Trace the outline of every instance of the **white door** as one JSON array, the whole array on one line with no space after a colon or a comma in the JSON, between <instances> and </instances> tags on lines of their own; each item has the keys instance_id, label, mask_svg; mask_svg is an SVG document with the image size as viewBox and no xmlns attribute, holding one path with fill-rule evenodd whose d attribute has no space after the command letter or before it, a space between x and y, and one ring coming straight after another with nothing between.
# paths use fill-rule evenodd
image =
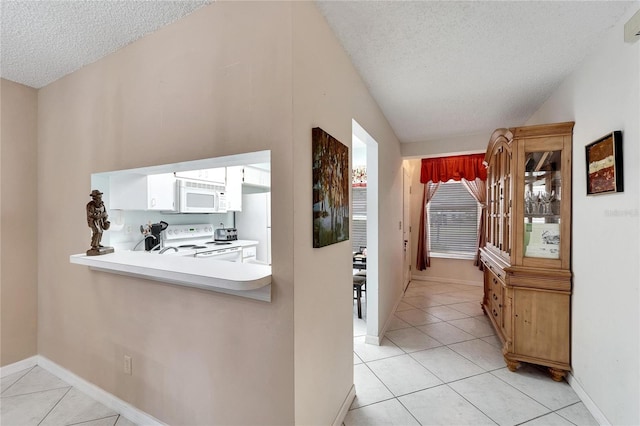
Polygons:
<instances>
[{"instance_id":1,"label":"white door","mask_svg":"<svg viewBox=\"0 0 640 426\"><path fill-rule=\"evenodd\" d=\"M407 168L403 168L403 249L404 269L403 290L406 290L411 280L411 231L410 208L411 184L411 178Z\"/></svg>"}]
</instances>

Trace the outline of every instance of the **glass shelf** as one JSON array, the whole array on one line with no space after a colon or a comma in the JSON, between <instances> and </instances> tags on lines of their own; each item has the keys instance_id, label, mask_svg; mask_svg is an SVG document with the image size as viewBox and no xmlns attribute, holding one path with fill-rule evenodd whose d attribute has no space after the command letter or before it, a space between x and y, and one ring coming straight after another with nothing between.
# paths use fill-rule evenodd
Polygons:
<instances>
[{"instance_id":1,"label":"glass shelf","mask_svg":"<svg viewBox=\"0 0 640 426\"><path fill-rule=\"evenodd\" d=\"M538 151L525 153L524 196L524 248L523 253L525 257L530 257L556 259L560 259L560 210L562 190L561 165L561 151Z\"/></svg>"}]
</instances>

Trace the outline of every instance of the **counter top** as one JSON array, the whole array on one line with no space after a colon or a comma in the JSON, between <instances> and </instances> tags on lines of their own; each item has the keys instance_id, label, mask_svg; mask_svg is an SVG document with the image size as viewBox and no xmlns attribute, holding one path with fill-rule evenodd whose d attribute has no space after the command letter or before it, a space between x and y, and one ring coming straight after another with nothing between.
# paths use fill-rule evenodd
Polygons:
<instances>
[{"instance_id":1,"label":"counter top","mask_svg":"<svg viewBox=\"0 0 640 426\"><path fill-rule=\"evenodd\" d=\"M171 284L192 287L270 302L271 298L271 266L251 263L240 263L217 260L213 258L196 258L191 256L151 253L143 251L118 251L114 253L98 256L87 256L83 254L70 255L70 263L87 266L95 270L143 278Z\"/></svg>"}]
</instances>

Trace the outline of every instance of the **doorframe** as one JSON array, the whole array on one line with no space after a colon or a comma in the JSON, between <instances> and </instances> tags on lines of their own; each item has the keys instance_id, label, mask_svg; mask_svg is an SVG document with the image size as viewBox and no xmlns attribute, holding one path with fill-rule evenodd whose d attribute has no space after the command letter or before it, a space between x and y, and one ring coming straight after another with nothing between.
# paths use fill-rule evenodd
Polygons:
<instances>
[{"instance_id":1,"label":"doorframe","mask_svg":"<svg viewBox=\"0 0 640 426\"><path fill-rule=\"evenodd\" d=\"M403 293L406 291L411 281L412 269L412 252L411 247L412 243L411 214L411 189L412 191L411 178L412 174L407 161L403 161L403 235L404 253L403 278L402 289Z\"/></svg>"},{"instance_id":2,"label":"doorframe","mask_svg":"<svg viewBox=\"0 0 640 426\"><path fill-rule=\"evenodd\" d=\"M379 190L378 175L379 175L378 144L355 119L352 119L352 134L366 144L367 172L367 223L366 227L367 239L367 272L366 291L367 295L366 312L366 333L365 342L378 344L379 338L379 254L378 231L379 227L378 206L378 194Z\"/></svg>"}]
</instances>

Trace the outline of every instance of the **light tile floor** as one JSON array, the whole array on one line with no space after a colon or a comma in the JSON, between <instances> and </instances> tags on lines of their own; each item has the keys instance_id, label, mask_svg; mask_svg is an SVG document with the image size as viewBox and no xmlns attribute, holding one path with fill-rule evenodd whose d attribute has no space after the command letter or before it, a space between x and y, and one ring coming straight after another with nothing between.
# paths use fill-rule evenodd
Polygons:
<instances>
[{"instance_id":1,"label":"light tile floor","mask_svg":"<svg viewBox=\"0 0 640 426\"><path fill-rule=\"evenodd\" d=\"M1 386L0 401L0 425L5 426L65 426L69 425L86 426L136 426L132 422L81 392L40 367L36 366L4 377L0 381Z\"/></svg>"},{"instance_id":2,"label":"light tile floor","mask_svg":"<svg viewBox=\"0 0 640 426\"><path fill-rule=\"evenodd\" d=\"M499 341L481 308L482 288L455 284L451 285L412 281L391 322L381 346L365 344L366 326L366 297L363 304L363 319L358 319L354 305L354 379L357 395L344 422L345 426L358 425L561 425L598 425L570 386L565 382L554 382L544 369L525 364L516 372L508 371L502 356Z\"/></svg>"}]
</instances>

